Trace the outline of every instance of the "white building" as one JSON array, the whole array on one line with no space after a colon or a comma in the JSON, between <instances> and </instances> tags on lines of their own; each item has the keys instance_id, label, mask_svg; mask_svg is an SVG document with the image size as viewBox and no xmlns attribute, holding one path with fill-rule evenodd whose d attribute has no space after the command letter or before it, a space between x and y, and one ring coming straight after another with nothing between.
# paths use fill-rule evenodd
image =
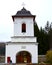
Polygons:
<instances>
[{"instance_id":1,"label":"white building","mask_svg":"<svg viewBox=\"0 0 52 65\"><path fill-rule=\"evenodd\" d=\"M36 37L34 37L34 26L35 18L36 16L31 14L30 11L28 11L23 7L21 10L16 13L17 14L12 16L14 25L14 35L15 36L11 37L11 42L7 42L6 45L6 57L5 55L6 59L5 57L5 63L9 63L11 58L13 64L14 63L38 63L38 45Z\"/></svg>"}]
</instances>

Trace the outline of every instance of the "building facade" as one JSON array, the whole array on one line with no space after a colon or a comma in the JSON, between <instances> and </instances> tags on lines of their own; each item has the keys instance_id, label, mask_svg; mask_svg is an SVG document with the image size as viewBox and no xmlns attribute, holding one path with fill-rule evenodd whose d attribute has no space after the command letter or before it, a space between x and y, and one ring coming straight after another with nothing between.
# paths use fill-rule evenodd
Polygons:
<instances>
[{"instance_id":1,"label":"building facade","mask_svg":"<svg viewBox=\"0 0 52 65\"><path fill-rule=\"evenodd\" d=\"M27 10L23 7L20 11L17 11L16 15L14 15L12 16L14 25L14 35L15 36L11 37L11 42L7 42L6 45L6 51L5 55L6 53L5 58L5 63L10 63L11 60L13 64L14 63L38 63L38 46L37 39L38 38L34 37L34 26L35 18L36 16L31 14L31 12Z\"/></svg>"}]
</instances>

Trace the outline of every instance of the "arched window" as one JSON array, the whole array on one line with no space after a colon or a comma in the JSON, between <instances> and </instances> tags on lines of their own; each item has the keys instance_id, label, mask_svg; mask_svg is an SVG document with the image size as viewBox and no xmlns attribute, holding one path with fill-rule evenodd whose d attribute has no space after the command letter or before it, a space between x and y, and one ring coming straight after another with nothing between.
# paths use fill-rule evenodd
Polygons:
<instances>
[{"instance_id":1,"label":"arched window","mask_svg":"<svg viewBox=\"0 0 52 65\"><path fill-rule=\"evenodd\" d=\"M22 32L26 32L26 24L24 22L22 25Z\"/></svg>"}]
</instances>

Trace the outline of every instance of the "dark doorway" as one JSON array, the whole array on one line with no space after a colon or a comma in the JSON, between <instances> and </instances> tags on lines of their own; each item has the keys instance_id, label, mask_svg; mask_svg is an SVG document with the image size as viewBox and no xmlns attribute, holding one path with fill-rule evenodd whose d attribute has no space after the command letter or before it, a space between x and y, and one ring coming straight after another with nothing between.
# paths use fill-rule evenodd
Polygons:
<instances>
[{"instance_id":1,"label":"dark doorway","mask_svg":"<svg viewBox=\"0 0 52 65\"><path fill-rule=\"evenodd\" d=\"M16 63L31 63L31 54L29 52L25 51L20 51L22 52L17 53L16 58Z\"/></svg>"},{"instance_id":2,"label":"dark doorway","mask_svg":"<svg viewBox=\"0 0 52 65\"><path fill-rule=\"evenodd\" d=\"M26 24L24 22L22 25L22 32L25 33L26 31Z\"/></svg>"}]
</instances>

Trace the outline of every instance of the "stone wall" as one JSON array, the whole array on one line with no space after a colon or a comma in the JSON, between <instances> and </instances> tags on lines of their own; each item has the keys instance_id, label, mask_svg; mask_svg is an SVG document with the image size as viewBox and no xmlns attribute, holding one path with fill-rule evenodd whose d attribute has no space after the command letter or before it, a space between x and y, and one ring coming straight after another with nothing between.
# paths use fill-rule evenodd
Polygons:
<instances>
[{"instance_id":1,"label":"stone wall","mask_svg":"<svg viewBox=\"0 0 52 65\"><path fill-rule=\"evenodd\" d=\"M45 55L40 55L39 54L38 59L39 64L41 62L45 62L46 60L46 59Z\"/></svg>"},{"instance_id":2,"label":"stone wall","mask_svg":"<svg viewBox=\"0 0 52 65\"><path fill-rule=\"evenodd\" d=\"M0 56L0 63L5 63L5 56Z\"/></svg>"}]
</instances>

